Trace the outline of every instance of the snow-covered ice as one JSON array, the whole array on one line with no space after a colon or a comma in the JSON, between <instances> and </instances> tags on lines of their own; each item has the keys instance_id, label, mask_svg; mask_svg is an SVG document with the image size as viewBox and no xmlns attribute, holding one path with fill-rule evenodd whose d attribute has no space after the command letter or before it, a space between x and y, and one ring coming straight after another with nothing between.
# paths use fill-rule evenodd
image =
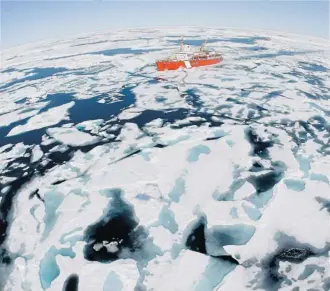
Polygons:
<instances>
[{"instance_id":1,"label":"snow-covered ice","mask_svg":"<svg viewBox=\"0 0 330 291\"><path fill-rule=\"evenodd\" d=\"M0 290L9 291L127 290L227 291L265 290L276 291L330 291L330 87L330 43L324 39L275 32L212 28L159 28L155 29L137 29L78 36L72 39L49 41L17 47L3 52L2 83L0 87ZM200 45L207 33L209 40L208 47L223 52L224 62L218 65L174 71L156 72L153 61L169 54L177 47L181 35L192 44Z\"/></svg>"},{"instance_id":2,"label":"snow-covered ice","mask_svg":"<svg viewBox=\"0 0 330 291\"><path fill-rule=\"evenodd\" d=\"M47 127L51 125L55 125L59 123L63 119L67 118L67 110L73 106L75 102L70 102L70 103L50 109L47 111L34 116L29 119L25 125L20 125L14 128L9 132L8 136L11 136L19 134L28 131L36 130L37 129Z\"/></svg>"},{"instance_id":3,"label":"snow-covered ice","mask_svg":"<svg viewBox=\"0 0 330 291\"><path fill-rule=\"evenodd\" d=\"M48 134L57 141L61 142L61 143L74 146L80 146L92 144L97 142L102 138L95 136L91 136L90 134L83 132L80 131L75 128L50 128L46 130Z\"/></svg>"}]
</instances>

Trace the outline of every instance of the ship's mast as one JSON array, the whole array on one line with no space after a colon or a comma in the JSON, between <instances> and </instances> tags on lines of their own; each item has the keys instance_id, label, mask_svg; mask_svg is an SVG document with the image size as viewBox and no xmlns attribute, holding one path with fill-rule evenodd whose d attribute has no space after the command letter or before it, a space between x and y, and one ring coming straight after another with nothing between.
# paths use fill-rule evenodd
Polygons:
<instances>
[{"instance_id":1,"label":"ship's mast","mask_svg":"<svg viewBox=\"0 0 330 291\"><path fill-rule=\"evenodd\" d=\"M183 38L181 35L180 46L180 51L182 52L184 49L184 43Z\"/></svg>"},{"instance_id":2,"label":"ship's mast","mask_svg":"<svg viewBox=\"0 0 330 291\"><path fill-rule=\"evenodd\" d=\"M200 49L201 52L205 50L205 46L207 41L206 39L201 46Z\"/></svg>"}]
</instances>

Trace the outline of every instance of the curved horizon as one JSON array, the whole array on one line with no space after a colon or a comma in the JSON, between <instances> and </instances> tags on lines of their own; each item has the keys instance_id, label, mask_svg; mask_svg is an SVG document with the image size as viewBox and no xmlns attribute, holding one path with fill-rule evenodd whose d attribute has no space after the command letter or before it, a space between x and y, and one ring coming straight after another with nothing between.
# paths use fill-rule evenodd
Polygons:
<instances>
[{"instance_id":1,"label":"curved horizon","mask_svg":"<svg viewBox=\"0 0 330 291\"><path fill-rule=\"evenodd\" d=\"M283 31L268 29L247 29L239 27L215 26L156 26L152 27L145 27L115 28L104 31L97 31L85 33L77 33L64 36L57 38L51 38L40 40L34 41L27 43L21 44L7 48L3 49L2 52L5 53L8 51L22 47L29 46L56 41L66 41L73 40L82 36L86 37L90 37L94 34L101 35L106 34L112 32L127 30L127 32L136 29L140 29L141 31L149 29L157 29L162 30L167 28L180 29L180 28L185 29L193 28L210 29L229 30L246 32L247 33L251 32L260 34L261 35L265 35L262 33L270 33L274 36L279 36L279 34L283 34L285 36L290 36L290 35L299 37L310 38L316 39L322 41L330 41L326 38L321 36L309 35L291 32Z\"/></svg>"},{"instance_id":2,"label":"curved horizon","mask_svg":"<svg viewBox=\"0 0 330 291\"><path fill-rule=\"evenodd\" d=\"M170 27L213 27L282 32L314 37L329 39L329 2L325 1L242 1L229 2L223 1L201 2L176 2L172 1L166 2L153 1L147 2L116 2L112 1L100 2L48 2L2 1L2 39L1 44L2 50L33 43L55 39L65 39L74 35L98 33L123 29ZM187 14L187 5L189 5L189 14ZM175 9L171 8L175 4ZM281 21L277 21L280 17Z\"/></svg>"}]
</instances>

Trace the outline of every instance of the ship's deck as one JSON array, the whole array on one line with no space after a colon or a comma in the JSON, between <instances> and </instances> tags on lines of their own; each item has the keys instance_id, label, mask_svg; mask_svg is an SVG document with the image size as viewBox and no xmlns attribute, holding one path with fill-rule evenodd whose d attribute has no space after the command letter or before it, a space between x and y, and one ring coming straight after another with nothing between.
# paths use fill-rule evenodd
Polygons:
<instances>
[{"instance_id":1,"label":"ship's deck","mask_svg":"<svg viewBox=\"0 0 330 291\"><path fill-rule=\"evenodd\" d=\"M156 62L168 62L179 61L196 60L206 60L211 59L222 58L222 54L218 53L210 55L194 55L185 59L181 58L177 58L176 56L171 56L167 58L160 60L156 60Z\"/></svg>"}]
</instances>

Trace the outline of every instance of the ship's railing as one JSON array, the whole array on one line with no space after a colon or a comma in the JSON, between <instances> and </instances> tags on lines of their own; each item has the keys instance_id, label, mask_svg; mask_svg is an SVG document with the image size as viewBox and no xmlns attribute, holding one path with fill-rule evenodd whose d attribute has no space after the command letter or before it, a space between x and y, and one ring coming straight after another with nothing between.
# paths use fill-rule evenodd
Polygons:
<instances>
[{"instance_id":1,"label":"ship's railing","mask_svg":"<svg viewBox=\"0 0 330 291\"><path fill-rule=\"evenodd\" d=\"M205 60L219 57L223 57L222 56L221 54L212 54L214 55L210 55L203 57L195 56L191 59L196 60Z\"/></svg>"},{"instance_id":2,"label":"ship's railing","mask_svg":"<svg viewBox=\"0 0 330 291\"><path fill-rule=\"evenodd\" d=\"M194 60L206 60L216 58L222 58L223 56L223 55L219 53L215 53L217 54L208 55L204 57L197 56L193 56L189 59ZM158 59L154 62L172 61L184 61L187 59L182 59L178 58L175 56L171 56L163 59Z\"/></svg>"}]
</instances>

